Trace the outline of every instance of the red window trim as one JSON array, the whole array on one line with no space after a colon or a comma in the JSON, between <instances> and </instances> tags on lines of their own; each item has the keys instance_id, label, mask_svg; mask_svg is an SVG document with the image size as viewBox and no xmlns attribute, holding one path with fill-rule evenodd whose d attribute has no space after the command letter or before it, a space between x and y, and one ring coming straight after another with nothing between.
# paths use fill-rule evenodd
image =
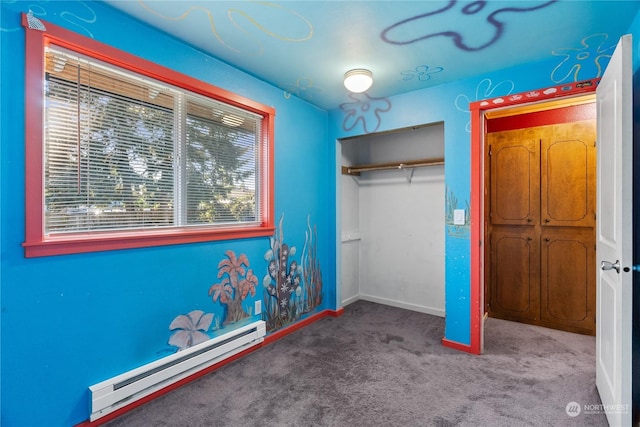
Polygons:
<instances>
[{"instance_id":1,"label":"red window trim","mask_svg":"<svg viewBox=\"0 0 640 427\"><path fill-rule=\"evenodd\" d=\"M28 28L27 15L23 13L22 22L26 34L25 57L25 197L25 257L34 257L179 244L271 236L275 230L274 219L274 135L275 109L143 59L44 21L45 31ZM43 163L32 159L43 159L43 104L44 48L51 43L152 78L226 103L261 115L264 141L267 147L266 171L262 190L263 215L260 226L250 227L218 227L214 229L201 227L190 228L180 227L149 231L107 232L85 233L50 237L44 236Z\"/></svg>"}]
</instances>

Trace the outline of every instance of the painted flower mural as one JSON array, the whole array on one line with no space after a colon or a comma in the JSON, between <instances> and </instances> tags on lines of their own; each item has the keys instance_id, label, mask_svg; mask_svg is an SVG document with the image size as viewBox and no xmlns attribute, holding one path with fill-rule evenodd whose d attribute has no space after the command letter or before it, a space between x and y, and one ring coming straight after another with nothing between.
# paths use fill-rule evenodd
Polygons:
<instances>
[{"instance_id":1,"label":"painted flower mural","mask_svg":"<svg viewBox=\"0 0 640 427\"><path fill-rule=\"evenodd\" d=\"M179 315L170 324L169 329L173 332L169 340L169 345L176 347L180 351L206 341L210 338L208 331L211 325L214 315L211 313L205 313L200 310L194 310L186 315Z\"/></svg>"},{"instance_id":2,"label":"painted flower mural","mask_svg":"<svg viewBox=\"0 0 640 427\"><path fill-rule=\"evenodd\" d=\"M405 45L440 37L449 38L459 50L471 52L482 50L497 42L503 35L511 17L516 13L521 14L535 11L553 5L558 0L552 0L537 4L529 4L521 1L521 6L515 7L510 4L507 8L502 2L491 2L484 0L465 2L454 0L450 0L446 5L441 2L425 2L429 6L437 9L404 19L383 30L380 38L387 43L398 45ZM449 27L449 17L453 17L456 26ZM469 28L482 31L470 33Z\"/></svg>"},{"instance_id":3,"label":"painted flower mural","mask_svg":"<svg viewBox=\"0 0 640 427\"><path fill-rule=\"evenodd\" d=\"M452 190L448 188L446 190L446 223L448 235L452 237L467 239L470 237L470 207L469 202L465 199L464 206L460 206L459 200ZM457 209L465 209L465 220L464 225L458 225L454 224L454 211Z\"/></svg>"},{"instance_id":4,"label":"painted flower mural","mask_svg":"<svg viewBox=\"0 0 640 427\"><path fill-rule=\"evenodd\" d=\"M340 105L341 110L346 114L343 123L343 129L349 131L353 129L360 123L363 128L365 133L369 133L377 131L381 124L381 115L391 110L391 102L386 98L377 98L371 97L365 93L355 94L350 92L349 96L355 102L344 103Z\"/></svg>"},{"instance_id":5,"label":"painted flower mural","mask_svg":"<svg viewBox=\"0 0 640 427\"><path fill-rule=\"evenodd\" d=\"M317 253L317 229L311 227L309 216L306 223L308 228L305 234L305 248L302 257L305 288L306 290L306 300L308 309L319 306L322 302L323 295L322 290L322 275Z\"/></svg>"},{"instance_id":6,"label":"painted flower mural","mask_svg":"<svg viewBox=\"0 0 640 427\"><path fill-rule=\"evenodd\" d=\"M315 233L311 234L311 226L306 234L305 245L302 255L302 265L292 258L297 254L296 248L285 243L282 228L283 216L270 241L270 248L265 254L265 259L268 263L268 273L263 277L264 293L264 304L265 308L264 317L267 324L267 330L277 329L294 321L302 315L311 311L322 303L322 278L320 268L316 256Z\"/></svg>"},{"instance_id":7,"label":"painted flower mural","mask_svg":"<svg viewBox=\"0 0 640 427\"><path fill-rule=\"evenodd\" d=\"M593 76L600 77L615 48L616 44L608 41L608 35L604 34L595 34L582 39L580 48L565 48L557 49L551 53L555 56L563 57L562 61L555 67L551 74L551 80L556 83L571 81L577 82Z\"/></svg>"},{"instance_id":8,"label":"painted flower mural","mask_svg":"<svg viewBox=\"0 0 640 427\"><path fill-rule=\"evenodd\" d=\"M415 70L410 70L402 71L401 74L404 81L413 80L426 81L431 79L432 75L439 73L443 71L443 67L430 67L426 65L422 65L415 68Z\"/></svg>"},{"instance_id":9,"label":"painted flower mural","mask_svg":"<svg viewBox=\"0 0 640 427\"><path fill-rule=\"evenodd\" d=\"M260 2L256 5L259 10L253 16L250 10L245 8L242 2L210 2L206 4L193 5L188 2L183 2L184 10L179 13L170 14L161 2L144 1L140 0L139 4L151 14L166 20L174 22L182 27L196 25L200 22L207 22L211 32L212 40L237 53L260 56L264 54L264 40L260 37L253 36L254 32L260 32L263 36L284 42L293 42L298 43L310 40L313 36L313 27L310 21L295 11L289 9L282 5L269 2ZM264 17L277 16L288 24L278 26Z\"/></svg>"},{"instance_id":10,"label":"painted flower mural","mask_svg":"<svg viewBox=\"0 0 640 427\"><path fill-rule=\"evenodd\" d=\"M490 79L485 78L476 86L475 95L470 97L465 94L459 94L455 100L455 106L457 110L466 114L470 113L470 109L469 104L473 102L499 96L507 96L511 94L515 87L514 81L507 80L495 83ZM470 127L471 121L469 120L466 125L466 131L470 132Z\"/></svg>"},{"instance_id":11,"label":"painted flower mural","mask_svg":"<svg viewBox=\"0 0 640 427\"><path fill-rule=\"evenodd\" d=\"M219 282L211 286L208 293L214 302L218 301L225 306L225 312L223 325L236 322L249 316L242 306L242 302L249 294L255 296L255 290L258 280L251 269L244 268L249 266L249 261L245 253L238 256L231 249L225 252L227 258L220 261L218 265L218 279L223 279Z\"/></svg>"}]
</instances>

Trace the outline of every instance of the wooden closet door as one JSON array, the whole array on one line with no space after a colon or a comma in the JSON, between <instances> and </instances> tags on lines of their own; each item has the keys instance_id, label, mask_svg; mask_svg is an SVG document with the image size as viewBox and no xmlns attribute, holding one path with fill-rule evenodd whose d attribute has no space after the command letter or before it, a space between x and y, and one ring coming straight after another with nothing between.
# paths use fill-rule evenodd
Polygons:
<instances>
[{"instance_id":1,"label":"wooden closet door","mask_svg":"<svg viewBox=\"0 0 640 427\"><path fill-rule=\"evenodd\" d=\"M571 331L591 334L595 333L595 125L595 120L491 133L486 136L489 147L489 220L487 224L488 244L486 255L489 261L487 267L489 312L492 316Z\"/></svg>"},{"instance_id":2,"label":"wooden closet door","mask_svg":"<svg viewBox=\"0 0 640 427\"><path fill-rule=\"evenodd\" d=\"M539 137L530 129L488 133L490 178L489 247L489 310L492 316L513 320L534 321L539 319L540 296L539 269L539 223L540 201L539 192L540 172Z\"/></svg>"},{"instance_id":3,"label":"wooden closet door","mask_svg":"<svg viewBox=\"0 0 640 427\"><path fill-rule=\"evenodd\" d=\"M490 221L492 225L531 225L539 222L539 178L539 139L531 129L518 130L493 133L487 135L490 151L491 191Z\"/></svg>"},{"instance_id":4,"label":"wooden closet door","mask_svg":"<svg viewBox=\"0 0 640 427\"><path fill-rule=\"evenodd\" d=\"M595 334L595 313L596 309L595 284L596 275L595 266L595 237L592 228L576 227L571 228L547 227L542 231L541 248L541 319L543 325L564 330L588 334Z\"/></svg>"},{"instance_id":5,"label":"wooden closet door","mask_svg":"<svg viewBox=\"0 0 640 427\"><path fill-rule=\"evenodd\" d=\"M548 136L542 139L541 154L541 213L543 226L572 226L595 227L595 161L596 157L595 144L596 125L595 121L583 121L552 126Z\"/></svg>"},{"instance_id":6,"label":"wooden closet door","mask_svg":"<svg viewBox=\"0 0 640 427\"><path fill-rule=\"evenodd\" d=\"M491 294L490 311L492 315L504 319L520 321L534 321L539 320L540 306L540 285L539 280L540 274L539 239L533 227L506 226L494 229L491 235L491 263L490 268Z\"/></svg>"},{"instance_id":7,"label":"wooden closet door","mask_svg":"<svg viewBox=\"0 0 640 427\"><path fill-rule=\"evenodd\" d=\"M590 334L595 334L595 193L596 153L595 145L596 121L585 121L558 125L554 125L548 137L542 140L541 149L541 262L541 320L545 325L559 329Z\"/></svg>"}]
</instances>

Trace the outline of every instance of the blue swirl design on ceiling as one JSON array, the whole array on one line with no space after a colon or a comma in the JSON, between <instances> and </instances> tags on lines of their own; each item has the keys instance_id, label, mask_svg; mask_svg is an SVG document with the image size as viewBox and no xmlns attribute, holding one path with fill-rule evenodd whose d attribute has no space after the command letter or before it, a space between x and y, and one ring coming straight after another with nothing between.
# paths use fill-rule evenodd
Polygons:
<instances>
[{"instance_id":1,"label":"blue swirl design on ceiling","mask_svg":"<svg viewBox=\"0 0 640 427\"><path fill-rule=\"evenodd\" d=\"M528 7L505 7L492 11L488 6L491 2L484 0L458 4L458 0L450 0L447 5L439 9L402 20L386 28L381 34L381 39L388 43L398 45L405 45L440 36L449 37L459 49L470 52L481 50L490 46L502 37L505 27L505 21L498 19L498 15L509 12L517 13L532 12L549 6L559 0L551 0L536 6ZM458 32L453 29L447 29L422 35L417 31L422 31L437 28L444 13L455 14L458 8L460 14L469 16L477 15L479 20L486 14L485 20L490 31L493 26L493 35L487 40L474 44L470 37L466 38L463 33L466 29L460 28ZM476 32L473 37L478 37Z\"/></svg>"}]
</instances>

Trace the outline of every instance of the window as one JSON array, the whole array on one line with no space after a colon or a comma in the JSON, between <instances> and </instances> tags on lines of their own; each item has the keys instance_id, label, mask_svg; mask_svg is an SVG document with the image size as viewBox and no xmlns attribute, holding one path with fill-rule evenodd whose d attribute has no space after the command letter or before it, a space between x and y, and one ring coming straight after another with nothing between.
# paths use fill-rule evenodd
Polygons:
<instances>
[{"instance_id":1,"label":"window","mask_svg":"<svg viewBox=\"0 0 640 427\"><path fill-rule=\"evenodd\" d=\"M72 33L46 22L44 32L27 28L26 120L27 214L25 256L35 256L271 235L273 231L273 110L269 108Z\"/></svg>"}]
</instances>

